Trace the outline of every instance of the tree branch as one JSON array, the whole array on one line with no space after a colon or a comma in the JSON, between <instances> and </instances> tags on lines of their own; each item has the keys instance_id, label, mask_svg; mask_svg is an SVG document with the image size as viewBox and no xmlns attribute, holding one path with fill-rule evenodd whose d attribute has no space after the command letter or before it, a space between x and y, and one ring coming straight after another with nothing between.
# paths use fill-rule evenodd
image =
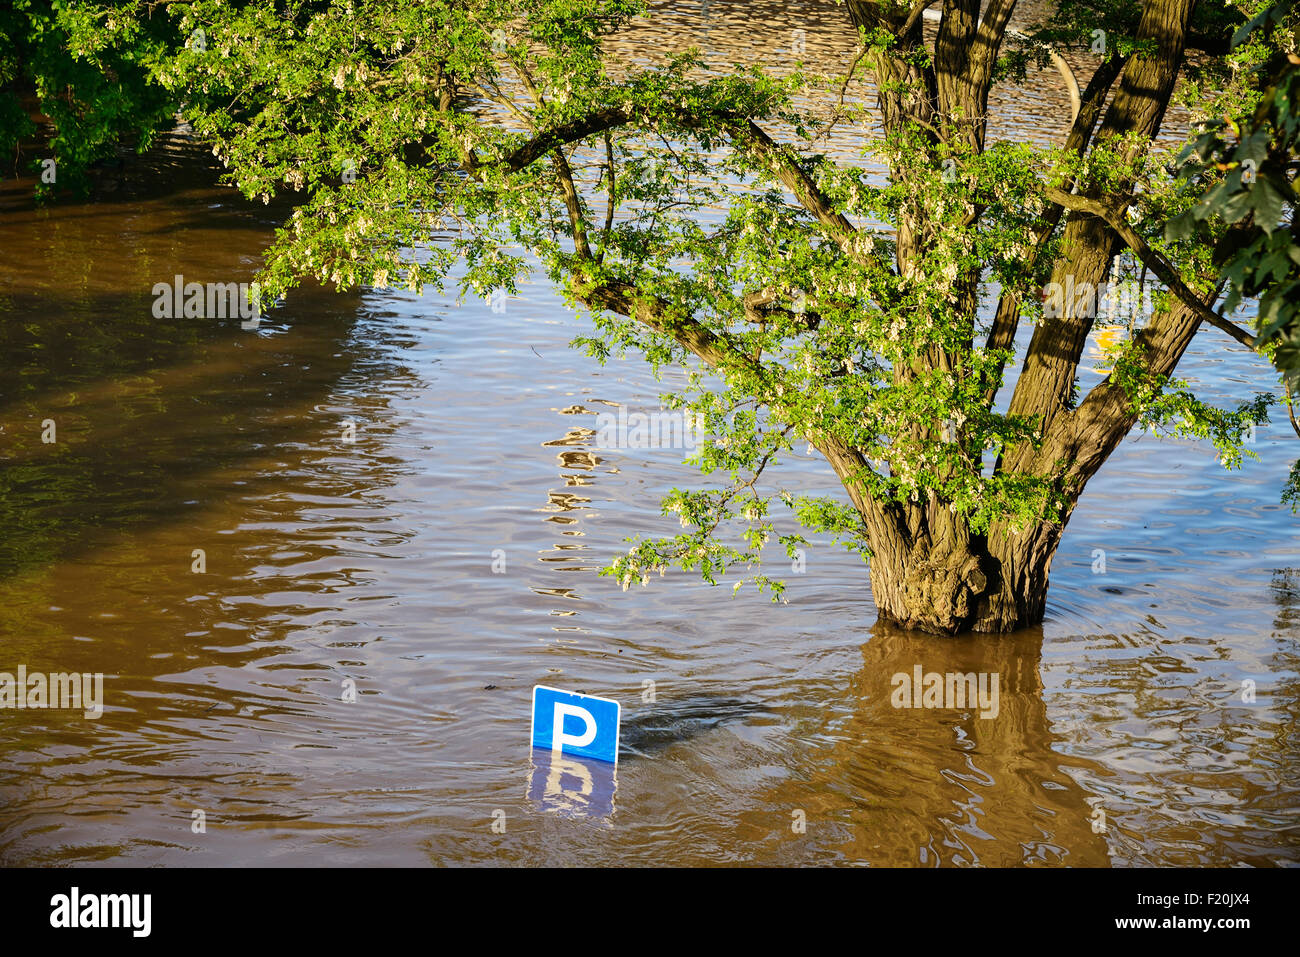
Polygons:
<instances>
[{"instance_id":1,"label":"tree branch","mask_svg":"<svg viewBox=\"0 0 1300 957\"><path fill-rule=\"evenodd\" d=\"M1111 227L1151 272L1155 273L1180 300L1202 320L1219 329L1244 345L1255 349L1257 342L1255 337L1210 309L1182 280L1172 265L1161 255L1147 244L1118 213L1097 201L1049 187L1045 193L1050 200L1066 209L1099 217Z\"/></svg>"},{"instance_id":2,"label":"tree branch","mask_svg":"<svg viewBox=\"0 0 1300 957\"><path fill-rule=\"evenodd\" d=\"M760 362L745 353L724 333L715 333L667 300L643 294L631 283L615 280L591 280L575 272L574 295L588 307L606 310L629 317L676 341L711 367L722 371L733 368L753 376L760 386L755 393L775 414L789 422L784 414L783 385L775 380L771 371ZM822 452L845 481L846 490L876 535L895 524L896 518L886 505L876 500L851 478L860 470L869 468L861 453L829 435L821 435L813 444Z\"/></svg>"},{"instance_id":3,"label":"tree branch","mask_svg":"<svg viewBox=\"0 0 1300 957\"><path fill-rule=\"evenodd\" d=\"M913 28L928 8L932 6L938 0L917 0L910 11L901 28L896 31L896 35L900 37L905 37Z\"/></svg>"},{"instance_id":4,"label":"tree branch","mask_svg":"<svg viewBox=\"0 0 1300 957\"><path fill-rule=\"evenodd\" d=\"M777 143L751 119L719 112L714 118L721 121L735 143L770 161L777 176L792 192L800 203L836 240L847 255L863 266L872 264L859 253L853 240L859 231L844 215L836 211L832 203L798 161L798 157L789 146ZM635 118L619 107L598 110L542 133L520 146L504 160L504 166L511 171L517 171L560 147L633 122ZM672 118L686 129L699 129L701 118L693 114L677 113Z\"/></svg>"},{"instance_id":5,"label":"tree branch","mask_svg":"<svg viewBox=\"0 0 1300 957\"><path fill-rule=\"evenodd\" d=\"M601 241L601 247L597 259L603 261L606 250L610 241L615 213L615 189L616 185L615 176L615 162L612 141L608 130L604 135L604 143L606 151L608 178L609 176L606 216Z\"/></svg>"},{"instance_id":6,"label":"tree branch","mask_svg":"<svg viewBox=\"0 0 1300 957\"><path fill-rule=\"evenodd\" d=\"M773 315L780 315L787 318L792 318L798 316L809 331L817 329L821 321L820 313L808 311L799 314L792 309L777 304L777 295L768 289L763 291L749 293L743 296L742 303L746 319L751 322L761 324Z\"/></svg>"},{"instance_id":7,"label":"tree branch","mask_svg":"<svg viewBox=\"0 0 1300 957\"><path fill-rule=\"evenodd\" d=\"M593 259L587 236L586 224L581 207L581 199L574 183L571 169L561 149L556 149L553 154L553 160L560 183L571 225L576 254L587 260Z\"/></svg>"},{"instance_id":8,"label":"tree branch","mask_svg":"<svg viewBox=\"0 0 1300 957\"><path fill-rule=\"evenodd\" d=\"M632 122L633 117L619 107L608 107L591 113L553 128L533 138L519 147L505 159L504 164L510 171L518 171L558 148L579 141L597 133L605 132Z\"/></svg>"},{"instance_id":9,"label":"tree branch","mask_svg":"<svg viewBox=\"0 0 1300 957\"><path fill-rule=\"evenodd\" d=\"M778 144L752 120L734 122L730 127L734 138L757 154L774 162L776 174L810 213L836 237L846 239L855 235L858 231L844 215L835 211L833 205L809 175L805 172L788 146Z\"/></svg>"}]
</instances>

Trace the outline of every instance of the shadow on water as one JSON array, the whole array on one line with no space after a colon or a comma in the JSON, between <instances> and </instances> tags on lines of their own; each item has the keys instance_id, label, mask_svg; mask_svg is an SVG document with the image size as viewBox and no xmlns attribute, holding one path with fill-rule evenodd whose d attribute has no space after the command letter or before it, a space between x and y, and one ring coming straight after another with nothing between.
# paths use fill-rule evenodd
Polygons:
<instances>
[{"instance_id":1,"label":"shadow on water","mask_svg":"<svg viewBox=\"0 0 1300 957\"><path fill-rule=\"evenodd\" d=\"M171 136L142 161L123 168L129 178L110 205L63 203L40 209L23 202L29 182L7 183L0 193L0 240L6 249L23 250L0 267L0 519L7 532L0 544L0 579L110 545L121 531L189 521L219 498L257 487L258 472L231 478L241 465L255 466L289 443L314 441L323 424L318 409L343 380L374 359L372 347L354 340L360 296L304 286L253 330L242 329L239 317L155 318L153 286L182 274L187 282L250 283L270 230L233 191L213 188L214 170L194 148ZM186 202L159 203L160 184Z\"/></svg>"},{"instance_id":2,"label":"shadow on water","mask_svg":"<svg viewBox=\"0 0 1300 957\"><path fill-rule=\"evenodd\" d=\"M327 594L356 578L346 569L347 519L331 528L343 541L319 531L332 517L351 514L399 480L405 464L382 441L393 430L391 396L417 379L393 354L368 317L360 294L304 285L251 331L237 318L155 318L153 286L181 274L187 282L251 283L271 232L233 191L213 188L209 170L189 148L149 154L133 172L138 190L122 192L111 206L68 203L38 209L17 198L31 184L4 184L0 246L23 252L0 263L0 566L0 634L6 659L40 667L130 672L116 682L117 701L181 726L196 715L248 713L275 705L277 694L243 682L222 688L209 671L174 680L179 664L217 656L225 665L243 665L276 654L276 644L327 613L308 605L307 587ZM135 718L110 708L101 727L130 726ZM165 203L148 191L151 174L168 184ZM370 386L378 378L391 390L377 395ZM343 436L348 421L356 424L356 439ZM151 683L172 676L162 694ZM43 736L28 725L29 745Z\"/></svg>"},{"instance_id":3,"label":"shadow on water","mask_svg":"<svg viewBox=\"0 0 1300 957\"><path fill-rule=\"evenodd\" d=\"M0 413L0 519L7 531L0 545L0 577L14 576L34 566L62 560L113 540L122 529L190 520L217 497L257 487L257 473L222 483L219 477L242 464L255 464L286 443L312 440L323 424L311 414L363 357L347 346L355 312L328 314L298 307L300 321L290 334L260 334L231 329L130 334L119 304L98 300L91 306L45 302L59 314L37 317L45 343L34 343L13 320L5 324L0 376L16 382L32 367L29 353L57 339L61 360L52 360L42 383L29 382L21 396L5 395ZM30 315L21 302L11 302L21 314Z\"/></svg>"},{"instance_id":4,"label":"shadow on water","mask_svg":"<svg viewBox=\"0 0 1300 957\"><path fill-rule=\"evenodd\" d=\"M725 696L697 695L685 699L656 704L653 708L635 713L623 723L620 741L620 756L645 758L672 745L732 722L742 722L754 716L772 714L771 710L763 704Z\"/></svg>"},{"instance_id":5,"label":"shadow on water","mask_svg":"<svg viewBox=\"0 0 1300 957\"><path fill-rule=\"evenodd\" d=\"M219 191L213 189L230 171L215 160L210 150L190 138L191 129L185 123L175 129L159 131L147 153L138 154L133 142L120 144L114 157L93 162L87 171L85 199L71 189L61 189L50 203L39 208L35 201L33 172L25 164L45 157L46 149L40 142L26 141L20 146L24 157L17 168L0 175L0 215L36 209L57 210L59 219L66 221L123 212L125 207L145 201L152 203L172 200L192 202L194 193L201 190L219 197L224 209L211 202L190 209L203 211L192 220L177 218L173 223L159 224L159 229L171 230L188 221L202 229L223 216L235 227L268 229L280 223L289 204L282 196L254 205L245 202L233 186L223 184Z\"/></svg>"}]
</instances>

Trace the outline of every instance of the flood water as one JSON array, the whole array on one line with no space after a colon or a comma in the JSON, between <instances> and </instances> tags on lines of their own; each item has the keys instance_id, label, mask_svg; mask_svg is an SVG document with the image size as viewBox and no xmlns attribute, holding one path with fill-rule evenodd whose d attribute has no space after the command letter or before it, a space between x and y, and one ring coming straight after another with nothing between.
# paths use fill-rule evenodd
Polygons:
<instances>
[{"instance_id":1,"label":"flood water","mask_svg":"<svg viewBox=\"0 0 1300 957\"><path fill-rule=\"evenodd\" d=\"M0 233L0 671L104 672L104 714L0 709L0 864L426 864L1296 865L1300 528L1277 494L1300 444L1282 416L1256 434L1257 461L1226 473L1207 445L1132 435L1090 485L1059 548L1044 625L1014 635L932 639L877 624L862 562L819 538L789 582L788 603L674 574L628 590L595 573L638 535L674 534L658 498L700 478L677 451L596 449L595 414L619 406L653 412L662 390L636 358L600 366L567 345L587 328L539 278L501 305L392 291L300 289L254 331L234 320L154 319L152 286L159 281L250 281L282 208L250 205L213 183L200 153L177 139L102 182L92 201L35 209L21 197L31 183L7 184ZM624 750L616 770L552 767L528 748L531 689L538 683L615 698L623 704ZM781 4L718 5L709 41L725 51L794 27L774 11L799 9L809 53L852 55L834 4ZM1266 363L1211 329L1199 335L1179 371L1212 401L1227 406L1273 385ZM998 673L999 712L891 707L892 675L924 671ZM1051 142L1069 114L1051 73L1040 75L1003 110L1014 126L997 134ZM839 489L826 463L795 454L775 472L779 485L811 493ZM570 798L585 772L598 799Z\"/></svg>"}]
</instances>

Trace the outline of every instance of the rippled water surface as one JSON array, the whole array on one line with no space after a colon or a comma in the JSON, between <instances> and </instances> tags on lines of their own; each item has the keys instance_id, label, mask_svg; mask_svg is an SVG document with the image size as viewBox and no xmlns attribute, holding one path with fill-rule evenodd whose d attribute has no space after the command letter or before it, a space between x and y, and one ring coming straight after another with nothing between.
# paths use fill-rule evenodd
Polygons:
<instances>
[{"instance_id":1,"label":"rippled water surface","mask_svg":"<svg viewBox=\"0 0 1300 957\"><path fill-rule=\"evenodd\" d=\"M1127 439L1086 492L1058 552L1045 624L1015 635L936 640L878 626L861 561L818 540L789 584L787 605L676 574L627 591L595 574L637 534L671 534L658 497L699 477L672 451L595 449L595 413L618 406L654 411L661 390L636 359L599 366L567 345L586 328L539 279L503 306L397 293L300 290L256 332L231 321L153 319L151 286L160 280L249 281L281 208L250 207L212 181L196 155L175 143L101 184L94 202L34 211L10 189L0 232L0 670L104 672L106 709L96 722L74 712L0 710L0 862L169 864L714 863L1260 865L1297 863L1297 640L1300 636L1300 526L1277 495L1298 443L1283 419L1258 431L1258 461L1225 473L1207 446L1143 436ZM546 790L552 778L572 792L584 769L554 768L528 750L530 690L538 682L613 697L624 705L624 755L587 808ZM708 40L724 56L745 45L779 52L790 29L805 29L809 55L852 55L835 5L721 4ZM922 663L926 671L999 673L999 713L892 708L890 677ZM1226 405L1272 385L1266 365L1213 330L1200 334L1179 371L1213 400ZM1003 135L1052 142L1069 113L1051 72L1003 98ZM797 455L780 465L779 484L806 492L838 489L826 463ZM681 45L684 27L670 17L653 41ZM55 420L57 442L41 442L44 420Z\"/></svg>"}]
</instances>

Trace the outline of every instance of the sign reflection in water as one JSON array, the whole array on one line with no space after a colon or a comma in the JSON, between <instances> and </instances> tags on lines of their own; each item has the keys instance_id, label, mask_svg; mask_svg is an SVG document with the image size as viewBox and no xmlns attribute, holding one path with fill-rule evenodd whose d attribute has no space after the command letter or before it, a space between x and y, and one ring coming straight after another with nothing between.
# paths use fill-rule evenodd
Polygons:
<instances>
[{"instance_id":1,"label":"sign reflection in water","mask_svg":"<svg viewBox=\"0 0 1300 957\"><path fill-rule=\"evenodd\" d=\"M613 815L616 786L616 766L610 763L579 758L540 748L533 748L527 797L543 810L550 811L565 817L589 819L604 824Z\"/></svg>"}]
</instances>

